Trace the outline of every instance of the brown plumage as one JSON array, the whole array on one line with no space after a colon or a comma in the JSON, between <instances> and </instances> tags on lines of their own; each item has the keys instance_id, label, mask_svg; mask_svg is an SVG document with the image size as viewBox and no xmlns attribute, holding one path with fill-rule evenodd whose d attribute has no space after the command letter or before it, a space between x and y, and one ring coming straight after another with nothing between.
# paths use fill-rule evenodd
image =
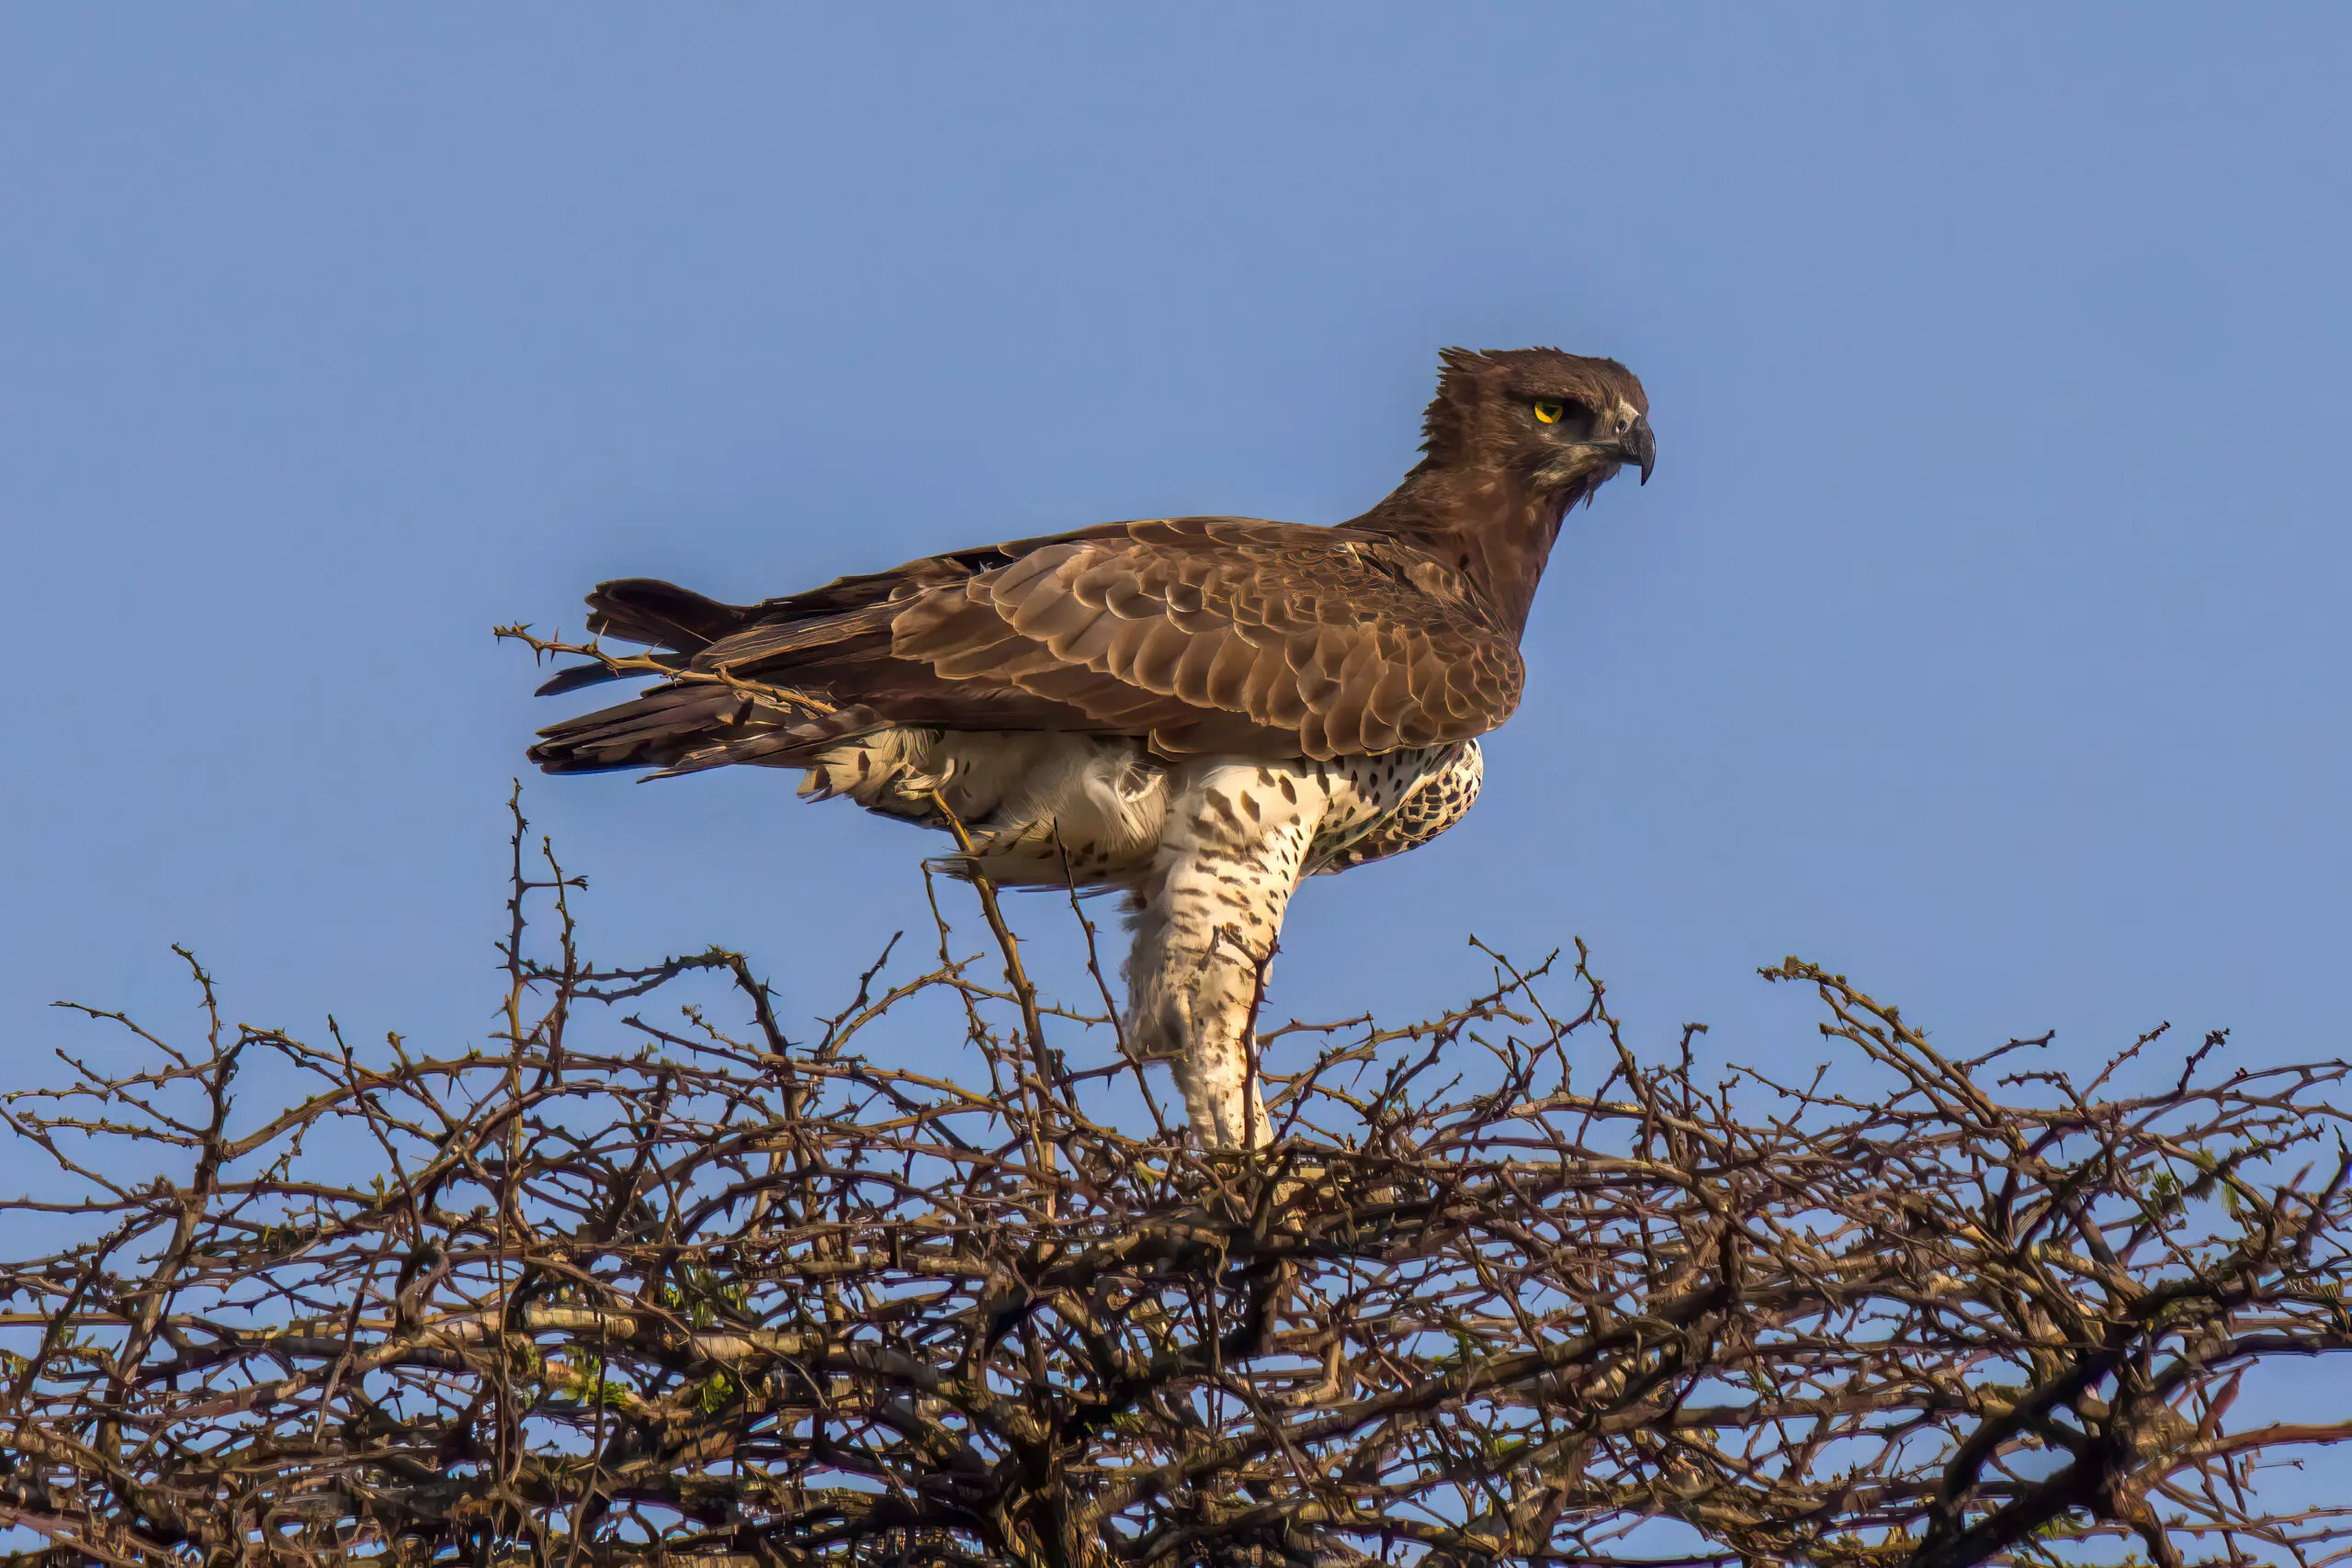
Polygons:
<instances>
[{"instance_id":1,"label":"brown plumage","mask_svg":"<svg viewBox=\"0 0 2352 1568\"><path fill-rule=\"evenodd\" d=\"M622 579L589 595L593 632L670 650L684 671L719 671L816 698L809 707L776 707L702 681L663 685L622 705L548 727L530 756L550 773L650 765L679 772L736 762L794 766L847 737L893 725L1138 737L1165 759L1209 753L1328 759L1470 739L1499 725L1518 705L1524 675L1517 642L1564 513L1631 461L1647 474L1654 454L1641 384L1616 362L1536 349L1481 355L1450 349L1425 424L1424 460L1374 510L1337 528L1218 516L1122 523L943 555L745 607L723 605L662 581ZM605 678L600 665L567 671L542 690L564 692Z\"/></svg>"},{"instance_id":2,"label":"brown plumage","mask_svg":"<svg viewBox=\"0 0 2352 1568\"><path fill-rule=\"evenodd\" d=\"M933 557L750 606L729 606L652 580L609 581L589 595L592 631L652 648L673 677L624 704L547 728L530 756L550 773L647 766L676 773L734 762L804 768L803 795L843 795L870 810L942 828L952 815L972 840L965 867L1000 883L1125 888L1136 909L1125 1041L1172 1061L1195 1133L1211 1147L1262 1142L1268 1127L1252 1089L1250 1017L1291 897L1301 879L1408 851L1443 833L1474 804L1484 772L1477 738L1511 715L1524 682L1518 641L1565 512L1631 462L1647 478L1655 453L1642 386L1617 363L1539 349L1484 355L1449 350L1425 425L1424 458L1377 507L1340 527L1212 516L1122 523ZM560 673L542 690L565 693L612 675L594 663Z\"/></svg>"}]
</instances>

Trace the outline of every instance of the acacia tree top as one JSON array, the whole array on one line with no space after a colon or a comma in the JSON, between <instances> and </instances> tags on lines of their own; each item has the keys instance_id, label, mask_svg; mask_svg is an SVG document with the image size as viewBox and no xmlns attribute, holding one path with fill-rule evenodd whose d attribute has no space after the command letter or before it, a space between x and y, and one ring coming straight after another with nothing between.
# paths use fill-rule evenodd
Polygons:
<instances>
[{"instance_id":1,"label":"acacia tree top","mask_svg":"<svg viewBox=\"0 0 2352 1568\"><path fill-rule=\"evenodd\" d=\"M811 1039L790 1039L746 960L721 951L628 970L582 958L562 873L526 874L518 817L504 1026L488 1049L357 1048L226 1023L200 968L206 1030L187 1048L109 1013L153 1054L143 1066L8 1097L9 1133L56 1159L61 1182L9 1209L72 1216L84 1240L2 1265L0 1517L78 1558L118 1563L300 1560L1115 1564L1433 1562L1957 1564L1984 1561L2337 1561L2346 1511L2265 1507L2262 1470L2305 1446L2352 1438L2352 1421L2233 1426L2232 1398L2249 1366L2352 1347L2342 1292L2348 1233L2340 1063L2235 1071L2214 1037L2163 1067L2161 1030L2084 1084L2038 1066L2030 1041L1958 1059L1843 979L1792 959L1767 976L1817 991L1844 1089L1745 1071L1701 1083L1689 1047L1640 1060L1577 950L1567 1013L1544 1001L1550 973L1496 959L1488 994L1421 1025L1276 1029L1272 1149L1204 1160L1165 1126L1107 1009L1041 1000L987 888L999 984L941 922L938 963L918 975L877 964ZM909 1064L873 1027L929 996L956 1003L963 1037ZM266 1058L306 1077L310 1092L267 1112L237 1088ZM550 902L550 937L535 956L524 913Z\"/></svg>"}]
</instances>

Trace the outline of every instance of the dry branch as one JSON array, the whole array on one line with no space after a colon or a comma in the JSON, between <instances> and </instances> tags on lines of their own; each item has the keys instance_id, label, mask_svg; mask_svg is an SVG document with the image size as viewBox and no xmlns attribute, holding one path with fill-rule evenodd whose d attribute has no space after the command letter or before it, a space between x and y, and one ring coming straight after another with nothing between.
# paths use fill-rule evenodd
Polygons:
<instances>
[{"instance_id":1,"label":"dry branch","mask_svg":"<svg viewBox=\"0 0 2352 1568\"><path fill-rule=\"evenodd\" d=\"M2263 1471L2352 1431L2324 1409L2294 1425L2231 1426L2232 1400L2249 1366L2347 1348L2343 1065L2227 1070L2218 1036L2159 1071L2160 1031L2086 1083L2025 1066L2037 1042L1956 1060L1844 978L1792 959L1767 975L1818 994L1839 1070L1809 1083L1695 1076L1690 1043L1645 1064L1626 1042L1578 948L1571 1017L1544 1002L1550 976L1499 960L1489 993L1423 1025L1288 1027L1268 1079L1276 1145L1205 1159L1177 1134L1121 1124L1141 1075L1106 1017L1041 1002L1001 928L1009 990L977 981L943 927L938 966L889 978L878 963L812 1044L789 1040L751 965L720 950L626 970L582 958L564 874L529 871L517 815L503 1030L486 1048L437 1055L229 1025L191 958L207 1027L187 1049L106 1012L151 1059L6 1097L9 1135L57 1162L60 1181L11 1209L74 1216L91 1240L0 1265L0 1518L67 1560L130 1564L248 1560L1125 1565L1224 1562L1953 1565L1984 1561L2337 1562L2350 1528L2342 1511L2265 1508ZM938 992L958 1002L972 1073L916 1070L876 1027ZM266 1112L236 1093L265 1058L311 1087ZM643 1007L682 987L695 998L668 1021Z\"/></svg>"}]
</instances>

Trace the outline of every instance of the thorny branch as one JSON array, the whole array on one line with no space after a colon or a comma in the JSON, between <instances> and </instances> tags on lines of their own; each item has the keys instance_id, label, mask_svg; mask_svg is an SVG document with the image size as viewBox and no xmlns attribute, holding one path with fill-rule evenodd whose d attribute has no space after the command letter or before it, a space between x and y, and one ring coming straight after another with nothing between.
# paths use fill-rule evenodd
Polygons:
<instances>
[{"instance_id":1,"label":"thorny branch","mask_svg":"<svg viewBox=\"0 0 2352 1568\"><path fill-rule=\"evenodd\" d=\"M633 969L582 957L567 874L532 870L518 812L501 1027L486 1047L435 1053L393 1036L376 1051L224 1022L211 977L190 960L205 1029L189 1047L100 1011L143 1060L6 1096L0 1122L60 1176L7 1211L89 1238L0 1265L0 1522L66 1560L130 1564L266 1561L1147 1565L1209 1562L1951 1565L1980 1562L2341 1562L2352 1514L2264 1505L2266 1471L2352 1435L2352 1420L2229 1424L2248 1369L2350 1348L2343 1064L2233 1069L2217 1036L2170 1064L2158 1030L2081 1087L2018 1042L1962 1060L1842 977L1792 959L1766 973L1817 995L1835 1065L1805 1078L1696 1075L1691 1034L1653 1063L1628 1043L1578 947L1572 1010L1545 1002L1552 969L1496 964L1487 994L1421 1025L1289 1025L1266 1033L1274 1145L1205 1158L1160 1122L1108 1015L1041 1001L995 909L1009 989L981 984L948 942L927 974L870 969L811 1044L795 1043L748 961L718 950ZM893 1042L947 998L962 1041Z\"/></svg>"}]
</instances>

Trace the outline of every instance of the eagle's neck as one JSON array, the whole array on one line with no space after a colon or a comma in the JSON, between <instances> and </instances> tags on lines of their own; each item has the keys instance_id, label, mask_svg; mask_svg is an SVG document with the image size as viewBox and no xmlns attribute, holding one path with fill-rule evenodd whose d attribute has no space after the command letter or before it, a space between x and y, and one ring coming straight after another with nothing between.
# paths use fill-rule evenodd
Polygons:
<instances>
[{"instance_id":1,"label":"eagle's neck","mask_svg":"<svg viewBox=\"0 0 2352 1568\"><path fill-rule=\"evenodd\" d=\"M1514 638L1523 632L1540 580L1566 509L1585 492L1581 484L1566 491L1537 491L1524 478L1509 472L1431 468L1426 466L1412 472L1394 492L1347 526L1380 533L1414 546L1460 572Z\"/></svg>"}]
</instances>

